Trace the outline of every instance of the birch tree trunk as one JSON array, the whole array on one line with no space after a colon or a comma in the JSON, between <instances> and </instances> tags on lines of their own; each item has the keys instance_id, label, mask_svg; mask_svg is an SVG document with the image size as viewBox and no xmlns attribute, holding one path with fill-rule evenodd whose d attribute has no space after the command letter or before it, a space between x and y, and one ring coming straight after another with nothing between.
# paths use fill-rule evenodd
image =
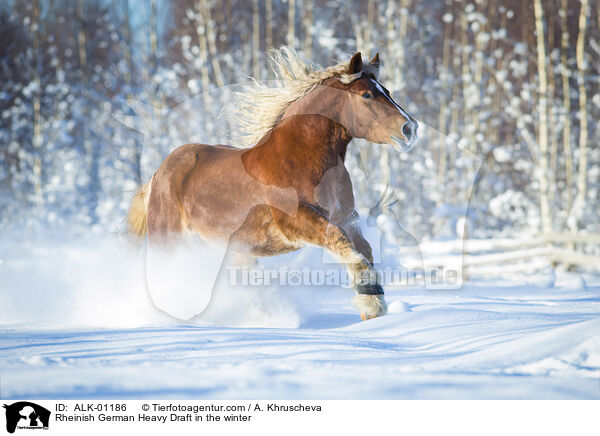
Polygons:
<instances>
[{"instance_id":1,"label":"birch tree trunk","mask_svg":"<svg viewBox=\"0 0 600 436\"><path fill-rule=\"evenodd\" d=\"M488 117L486 125L486 139L494 146L502 145L499 139L499 120L495 117ZM491 113L498 114L501 112L501 105L498 87L490 94L489 84L485 84L485 90L486 94L490 95L491 99ZM504 28L503 22L505 15L504 13L500 14L497 7L493 4L490 4L488 8L488 14L490 23L499 23L499 30ZM494 56L494 53L498 47L498 40L494 38L491 38L488 47L488 51L486 55L487 59L493 59L493 64L492 68L495 68L497 72L500 60Z\"/></svg>"},{"instance_id":2,"label":"birch tree trunk","mask_svg":"<svg viewBox=\"0 0 600 436\"><path fill-rule=\"evenodd\" d=\"M202 17L203 17L202 10L201 0L196 0L195 9L196 14L202 18L196 21L195 26L196 34L198 39L199 47L200 67L202 87L202 92L204 103L208 104L208 94L210 82L207 61L207 45L205 28Z\"/></svg>"},{"instance_id":3,"label":"birch tree trunk","mask_svg":"<svg viewBox=\"0 0 600 436\"><path fill-rule=\"evenodd\" d=\"M272 0L265 0L265 43L267 51L273 47L273 7Z\"/></svg>"},{"instance_id":4,"label":"birch tree trunk","mask_svg":"<svg viewBox=\"0 0 600 436\"><path fill-rule=\"evenodd\" d=\"M460 23L461 33L461 74L462 92L463 104L462 104L464 115L463 119L464 127L464 134L469 140L468 150L472 152L475 146L472 133L473 121L471 106L469 102L469 89L471 80L470 69L470 59L469 54L466 49L469 45L469 33L468 24L466 16L466 11L462 10Z\"/></svg>"},{"instance_id":5,"label":"birch tree trunk","mask_svg":"<svg viewBox=\"0 0 600 436\"><path fill-rule=\"evenodd\" d=\"M305 7L304 22L305 35L303 49L304 54L309 60L312 56L312 52L313 36L312 32L313 18L313 0L304 0Z\"/></svg>"},{"instance_id":6,"label":"birch tree trunk","mask_svg":"<svg viewBox=\"0 0 600 436\"><path fill-rule=\"evenodd\" d=\"M573 210L574 214L570 223L571 230L574 232L578 231L579 219L583 212L586 200L587 190L587 153L588 131L587 94L585 83L586 63L584 51L585 47L585 37L589 13L589 0L581 0L581 6L579 18L579 31L576 48L577 76L579 99L580 129L579 142L579 159L577 189L577 195L574 202Z\"/></svg>"},{"instance_id":7,"label":"birch tree trunk","mask_svg":"<svg viewBox=\"0 0 600 436\"><path fill-rule=\"evenodd\" d=\"M405 80L404 76L405 66L405 55L404 40L406 36L407 32L408 22L408 9L410 5L410 0L401 0L400 7L400 20L398 32L398 36L401 43L399 44L398 57L399 68L398 69L398 87L399 91L404 90L405 86Z\"/></svg>"},{"instance_id":8,"label":"birch tree trunk","mask_svg":"<svg viewBox=\"0 0 600 436\"><path fill-rule=\"evenodd\" d=\"M366 26L364 26L364 49L368 52L362 55L369 57L369 52L373 50L372 43L372 31L374 23L374 8L375 10L374 0L368 0L367 7L367 13Z\"/></svg>"},{"instance_id":9,"label":"birch tree trunk","mask_svg":"<svg viewBox=\"0 0 600 436\"><path fill-rule=\"evenodd\" d=\"M461 94L459 77L461 66L461 56L453 56L452 69L453 80L452 95L450 103L450 123L448 131L451 133L458 134L458 127L460 111L459 110L459 99ZM455 163L457 158L458 152L457 143L453 140L450 146L450 160L451 164L449 169L450 183L449 183L452 188L452 198L457 200L457 185L458 175ZM451 9L454 23L456 22L456 3L454 2ZM456 36L454 35L454 42L456 45ZM453 28L456 29L456 23Z\"/></svg>"},{"instance_id":10,"label":"birch tree trunk","mask_svg":"<svg viewBox=\"0 0 600 436\"><path fill-rule=\"evenodd\" d=\"M39 25L40 9L39 0L33 0L32 22L33 26L37 26L33 29L33 35L32 39L33 45L33 80L36 85L32 98L33 120L33 128L32 143L34 151L33 177L34 193L37 199L41 200L42 188L42 150L41 115L41 91L40 68L40 58L41 60L40 46Z\"/></svg>"},{"instance_id":11,"label":"birch tree trunk","mask_svg":"<svg viewBox=\"0 0 600 436\"><path fill-rule=\"evenodd\" d=\"M200 70L202 86L202 100L205 108L209 108L213 102L210 94L210 79L208 63L208 47L207 34L206 17L204 11L204 4L202 4L208 0L196 0L195 5L196 19L195 28L199 46ZM214 130L214 126L207 118L204 122L204 129L208 137L212 137Z\"/></svg>"},{"instance_id":12,"label":"birch tree trunk","mask_svg":"<svg viewBox=\"0 0 600 436\"><path fill-rule=\"evenodd\" d=\"M259 73L260 73L259 64L260 40L260 19L259 0L253 0L253 57L253 76L256 80L260 80Z\"/></svg>"},{"instance_id":13,"label":"birch tree trunk","mask_svg":"<svg viewBox=\"0 0 600 436\"><path fill-rule=\"evenodd\" d=\"M477 139L477 133L483 132L480 125L481 95L481 89L484 85L482 81L483 69L483 61L485 54L484 52L487 40L481 35L490 31L487 28L487 23L480 23L478 30L474 32L475 53L474 51L475 62L473 74L473 81L474 87L472 95L473 99L472 121L473 125L473 132L475 137L473 142L476 154L480 154L480 145ZM481 13L485 13L483 10Z\"/></svg>"},{"instance_id":14,"label":"birch tree trunk","mask_svg":"<svg viewBox=\"0 0 600 436\"><path fill-rule=\"evenodd\" d=\"M386 30L388 37L395 34L395 14L396 8L394 0L388 0L386 7L385 13L386 21ZM391 174L390 163L390 151L386 146L381 149L380 163L384 179L386 182L390 183ZM391 41L388 40L388 47L391 46Z\"/></svg>"},{"instance_id":15,"label":"birch tree trunk","mask_svg":"<svg viewBox=\"0 0 600 436\"><path fill-rule=\"evenodd\" d=\"M567 198L567 206L566 211L568 217L572 208L573 198L573 164L572 160L573 156L571 144L571 122L570 118L571 112L571 93L568 72L568 61L569 31L567 25L567 14L568 0L561 0L561 7L560 15L561 27L561 73L563 96L563 145L565 157L565 186Z\"/></svg>"},{"instance_id":16,"label":"birch tree trunk","mask_svg":"<svg viewBox=\"0 0 600 436\"><path fill-rule=\"evenodd\" d=\"M216 84L220 87L224 86L224 81L223 74L220 67L216 44L216 33L215 24L211 12L211 5L209 1L205 0L203 3L203 20L207 36L207 43Z\"/></svg>"},{"instance_id":17,"label":"birch tree trunk","mask_svg":"<svg viewBox=\"0 0 600 436\"><path fill-rule=\"evenodd\" d=\"M440 190L444 191L442 183L446 180L446 146L447 124L447 112L448 108L446 94L448 80L447 79L450 73L449 60L449 49L451 24L448 22L444 22L442 55L441 87L438 126L441 134L438 143L439 154L438 165L438 181ZM450 13L452 5L450 1L446 1L445 13ZM442 194L438 200L438 204L442 202Z\"/></svg>"},{"instance_id":18,"label":"birch tree trunk","mask_svg":"<svg viewBox=\"0 0 600 436\"><path fill-rule=\"evenodd\" d=\"M556 131L558 122L554 109L554 105L556 89L555 76L553 67L554 63L553 57L549 55L548 64L548 100L550 103L548 106L549 133L550 149L549 154L550 158L549 165L549 204L554 204L557 188L556 178L557 172L558 146L558 136ZM555 19L550 19L548 27L548 42L549 52L551 52L555 43L554 39L555 31ZM553 17L555 13L554 2L549 3L549 15Z\"/></svg>"},{"instance_id":19,"label":"birch tree trunk","mask_svg":"<svg viewBox=\"0 0 600 436\"><path fill-rule=\"evenodd\" d=\"M129 2L125 1L121 3L123 6L124 22L122 26L123 29L125 52L124 54L127 66L126 77L126 83L129 89L126 95L128 100L134 99L131 91L134 85L133 80L133 76L134 67L132 57L131 19L130 15ZM133 145L133 169L138 187L142 185L142 177L141 162L142 148L136 140Z\"/></svg>"},{"instance_id":20,"label":"birch tree trunk","mask_svg":"<svg viewBox=\"0 0 600 436\"><path fill-rule=\"evenodd\" d=\"M538 143L540 155L539 166L537 170L540 193L540 209L542 225L542 229L545 233L549 233L552 228L548 194L548 120L547 99L548 91L547 86L546 63L546 52L544 32L544 18L541 0L534 0L535 27L536 33L537 60L538 78L538 106L539 118Z\"/></svg>"},{"instance_id":21,"label":"birch tree trunk","mask_svg":"<svg viewBox=\"0 0 600 436\"><path fill-rule=\"evenodd\" d=\"M95 211L97 206L97 193L100 183L98 162L99 158L98 152L95 148L87 126L85 123L81 126L83 135L83 143L86 156L85 159L88 160L89 184L90 218L92 224L96 224L98 219ZM84 7L84 0L78 0L76 8L77 12L77 35L80 79L82 88L82 94L85 101L88 101L88 80L87 39L85 26ZM85 116L90 116L88 112Z\"/></svg>"},{"instance_id":22,"label":"birch tree trunk","mask_svg":"<svg viewBox=\"0 0 600 436\"><path fill-rule=\"evenodd\" d=\"M295 0L288 0L288 24L287 43L289 47L295 47Z\"/></svg>"},{"instance_id":23,"label":"birch tree trunk","mask_svg":"<svg viewBox=\"0 0 600 436\"><path fill-rule=\"evenodd\" d=\"M155 74L158 60L157 51L158 38L157 33L157 0L151 0L150 23L150 28L149 39L152 61L153 74L154 72Z\"/></svg>"}]
</instances>

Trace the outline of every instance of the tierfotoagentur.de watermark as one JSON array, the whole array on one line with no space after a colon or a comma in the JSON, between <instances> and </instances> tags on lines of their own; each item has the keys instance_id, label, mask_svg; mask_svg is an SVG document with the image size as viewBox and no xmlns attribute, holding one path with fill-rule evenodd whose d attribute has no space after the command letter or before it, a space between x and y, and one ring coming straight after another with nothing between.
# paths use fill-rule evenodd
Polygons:
<instances>
[{"instance_id":1,"label":"tierfotoagentur.de watermark","mask_svg":"<svg viewBox=\"0 0 600 436\"><path fill-rule=\"evenodd\" d=\"M233 286L253 286L257 287L274 285L295 287L302 286L339 286L345 288L351 288L353 284L352 276L346 269L336 268L311 268L307 267L299 268L284 266L277 268L266 268L258 266L227 266L228 276L228 285ZM462 284L462 277L459 271L439 266L435 268L416 270L400 268L387 267L379 269L376 273L371 272L357 277L357 281L364 283L371 283L376 282L385 287L406 286L423 286L428 289L452 289L459 288Z\"/></svg>"}]
</instances>

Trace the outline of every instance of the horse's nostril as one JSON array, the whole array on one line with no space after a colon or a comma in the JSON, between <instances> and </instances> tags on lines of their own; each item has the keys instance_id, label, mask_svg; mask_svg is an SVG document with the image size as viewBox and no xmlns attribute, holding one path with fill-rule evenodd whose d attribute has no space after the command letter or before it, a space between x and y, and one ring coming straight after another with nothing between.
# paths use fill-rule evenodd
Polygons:
<instances>
[{"instance_id":1,"label":"horse's nostril","mask_svg":"<svg viewBox=\"0 0 600 436\"><path fill-rule=\"evenodd\" d=\"M410 140L412 136L412 127L409 123L405 123L402 128L402 131L403 135L408 139L406 140Z\"/></svg>"}]
</instances>

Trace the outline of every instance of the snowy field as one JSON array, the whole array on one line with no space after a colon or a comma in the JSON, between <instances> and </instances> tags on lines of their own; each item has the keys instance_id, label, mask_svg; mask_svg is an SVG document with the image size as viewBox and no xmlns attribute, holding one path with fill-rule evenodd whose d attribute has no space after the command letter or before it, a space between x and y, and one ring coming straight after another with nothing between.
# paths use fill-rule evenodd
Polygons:
<instances>
[{"instance_id":1,"label":"snowy field","mask_svg":"<svg viewBox=\"0 0 600 436\"><path fill-rule=\"evenodd\" d=\"M363 322L350 304L352 292L344 289L293 288L254 290L234 295L210 315L191 323L176 322L154 309L142 285L143 265L141 254L120 240L71 244L3 244L0 248L0 398L5 399L147 398L404 399L600 399L600 278L563 273L470 281L459 290L430 290L414 287L387 290L388 316ZM306 249L299 254L281 259L301 265L316 252Z\"/></svg>"}]
</instances>

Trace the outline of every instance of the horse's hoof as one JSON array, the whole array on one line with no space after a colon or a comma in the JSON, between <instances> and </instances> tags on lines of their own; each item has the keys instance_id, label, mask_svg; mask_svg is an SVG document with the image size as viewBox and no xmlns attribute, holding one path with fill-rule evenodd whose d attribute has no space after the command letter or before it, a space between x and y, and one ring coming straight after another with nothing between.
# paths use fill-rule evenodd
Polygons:
<instances>
[{"instance_id":1,"label":"horse's hoof","mask_svg":"<svg viewBox=\"0 0 600 436\"><path fill-rule=\"evenodd\" d=\"M367 321L365 320L371 319L376 317L376 315L367 315L366 313L362 312L361 311L360 316L362 321Z\"/></svg>"},{"instance_id":2,"label":"horse's hoof","mask_svg":"<svg viewBox=\"0 0 600 436\"><path fill-rule=\"evenodd\" d=\"M366 320L380 316L386 315L387 311L387 305L383 295L371 295L357 294L352 302L354 306L358 308L361 314L361 319Z\"/></svg>"}]
</instances>

